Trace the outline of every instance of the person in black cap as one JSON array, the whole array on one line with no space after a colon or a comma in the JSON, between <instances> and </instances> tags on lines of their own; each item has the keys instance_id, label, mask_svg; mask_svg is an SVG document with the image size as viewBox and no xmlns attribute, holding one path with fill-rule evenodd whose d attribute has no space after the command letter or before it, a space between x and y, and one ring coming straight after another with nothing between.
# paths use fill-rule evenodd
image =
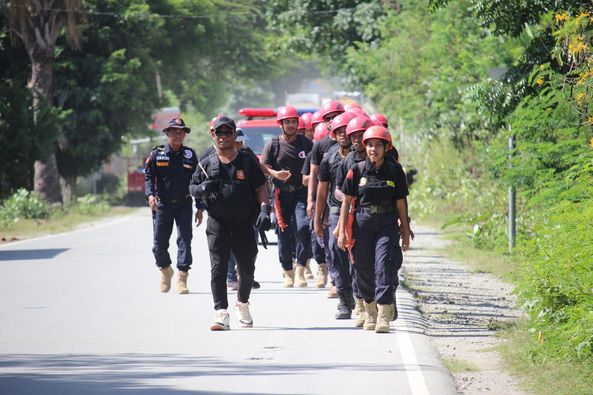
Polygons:
<instances>
[{"instance_id":1,"label":"person in black cap","mask_svg":"<svg viewBox=\"0 0 593 395\"><path fill-rule=\"evenodd\" d=\"M260 234L270 228L270 209L266 179L257 161L243 151L235 148L236 128L234 121L227 117L221 117L215 120L213 128L213 137L215 150L199 161L198 168L193 175L189 189L192 195L203 202L208 212L208 218L206 231L211 263L211 286L216 314L210 329L214 331L230 329L229 319L226 277L228 268L229 254L233 253L237 261L239 286L235 305L239 326L244 327L253 327L253 321L249 309L249 298L254 279L255 262L258 251L255 234L255 226L260 230Z\"/></svg>"},{"instance_id":2,"label":"person in black cap","mask_svg":"<svg viewBox=\"0 0 593 395\"><path fill-rule=\"evenodd\" d=\"M167 137L167 144L154 147L147 158L145 165L145 194L153 215L153 222L154 240L153 251L157 265L161 272L160 292L168 292L171 287L171 282L174 272L171 266L172 262L168 250L170 238L174 222L177 226L177 240L178 252L177 256L178 280L176 286L177 294L188 294L187 282L188 272L192 263L191 245L192 235L192 199L189 192L189 183L198 163L197 156L193 149L183 145L186 134L191 130L181 118L172 118L163 130Z\"/></svg>"}]
</instances>

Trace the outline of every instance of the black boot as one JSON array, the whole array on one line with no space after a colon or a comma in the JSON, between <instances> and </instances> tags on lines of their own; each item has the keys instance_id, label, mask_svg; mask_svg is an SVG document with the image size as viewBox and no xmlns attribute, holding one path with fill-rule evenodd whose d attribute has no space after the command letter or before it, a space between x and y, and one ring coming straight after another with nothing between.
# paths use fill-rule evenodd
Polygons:
<instances>
[{"instance_id":1,"label":"black boot","mask_svg":"<svg viewBox=\"0 0 593 395\"><path fill-rule=\"evenodd\" d=\"M352 312L354 310L356 306L356 302L353 295L352 291L349 291L345 293L346 295L347 305Z\"/></svg>"},{"instance_id":2,"label":"black boot","mask_svg":"<svg viewBox=\"0 0 593 395\"><path fill-rule=\"evenodd\" d=\"M347 298L347 294L343 292L338 292L339 304L338 302L337 310L338 310L334 317L337 319L350 319L352 310L349 306L348 300Z\"/></svg>"}]
</instances>

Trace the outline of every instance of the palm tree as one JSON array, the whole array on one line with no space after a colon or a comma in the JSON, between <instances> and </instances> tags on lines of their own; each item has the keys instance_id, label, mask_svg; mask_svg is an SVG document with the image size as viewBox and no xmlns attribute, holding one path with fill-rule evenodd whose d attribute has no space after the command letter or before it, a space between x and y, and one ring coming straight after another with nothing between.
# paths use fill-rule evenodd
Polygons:
<instances>
[{"instance_id":1,"label":"palm tree","mask_svg":"<svg viewBox=\"0 0 593 395\"><path fill-rule=\"evenodd\" d=\"M44 106L52 107L54 103L53 96L53 65L55 44L57 39L64 30L68 41L74 48L79 48L79 32L78 27L81 21L81 0L0 0L4 9L8 9L11 33L22 42L31 60L31 76L28 85L32 92L36 120L40 110ZM36 161L34 167L34 189L42 198L50 202L62 202L62 195L60 187L59 176L54 149L47 159Z\"/></svg>"}]
</instances>

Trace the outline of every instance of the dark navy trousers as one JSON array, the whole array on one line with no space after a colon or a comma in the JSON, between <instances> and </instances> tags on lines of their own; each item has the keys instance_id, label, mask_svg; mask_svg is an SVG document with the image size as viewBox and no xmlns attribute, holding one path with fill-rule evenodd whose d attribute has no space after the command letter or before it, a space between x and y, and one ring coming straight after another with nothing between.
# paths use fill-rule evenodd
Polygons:
<instances>
[{"instance_id":1,"label":"dark navy trousers","mask_svg":"<svg viewBox=\"0 0 593 395\"><path fill-rule=\"evenodd\" d=\"M397 240L396 219L396 214L370 214L362 212L358 212L354 221L353 236L355 240L353 251L355 261L354 265L356 281L361 298L368 302L375 300L379 304L390 304L394 303L393 294L397 273L397 256L395 245Z\"/></svg>"},{"instance_id":2,"label":"dark navy trousers","mask_svg":"<svg viewBox=\"0 0 593 395\"><path fill-rule=\"evenodd\" d=\"M309 224L306 213L307 197L307 189L303 188L294 192L281 191L279 195L282 214L285 223L289 225L283 231L277 226L278 243L279 259L282 266L283 270L292 270L293 247L294 245L294 255L297 263L304 266L311 253L311 240ZM290 225L294 220L294 226Z\"/></svg>"},{"instance_id":3,"label":"dark navy trousers","mask_svg":"<svg viewBox=\"0 0 593 395\"><path fill-rule=\"evenodd\" d=\"M352 281L352 277L350 269L351 265L349 261L348 252L343 250L338 247L337 240L333 235L333 232L337 225L339 218L339 214L330 214L329 220L330 224L329 231L329 244L332 255L332 260L335 278L334 279L336 288L338 292L346 292L353 293Z\"/></svg>"},{"instance_id":4,"label":"dark navy trousers","mask_svg":"<svg viewBox=\"0 0 593 395\"><path fill-rule=\"evenodd\" d=\"M172 262L168 251L170 238L172 233L174 222L177 227L177 244L178 248L177 259L177 268L181 271L188 271L192 263L191 243L192 237L192 200L189 199L178 204L171 205L159 203L157 207L153 236L153 253L158 267L163 268L169 266Z\"/></svg>"}]
</instances>

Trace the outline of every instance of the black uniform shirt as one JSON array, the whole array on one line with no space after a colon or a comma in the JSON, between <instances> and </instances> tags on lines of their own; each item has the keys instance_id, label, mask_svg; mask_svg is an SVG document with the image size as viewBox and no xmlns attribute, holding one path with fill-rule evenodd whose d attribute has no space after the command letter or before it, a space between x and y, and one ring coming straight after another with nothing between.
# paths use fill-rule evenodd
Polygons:
<instances>
[{"instance_id":1,"label":"black uniform shirt","mask_svg":"<svg viewBox=\"0 0 593 395\"><path fill-rule=\"evenodd\" d=\"M192 190L207 179L218 179L222 181L221 188L207 200L206 208L210 217L222 220L242 220L253 219L257 208L256 189L265 183L266 179L259 166L259 162L253 160L248 154L242 150L238 152L237 157L227 164L223 164L216 155L215 159L218 163L218 174L214 174L213 163L212 165L210 154L200 161L201 168L198 168L192 177L191 188ZM208 174L207 178L204 171Z\"/></svg>"},{"instance_id":2,"label":"black uniform shirt","mask_svg":"<svg viewBox=\"0 0 593 395\"><path fill-rule=\"evenodd\" d=\"M351 151L341 163L340 161L340 166L336 170L336 186L341 190L344 182L345 176L350 168L351 168L353 164L363 161L367 158L363 156L357 151Z\"/></svg>"},{"instance_id":3,"label":"black uniform shirt","mask_svg":"<svg viewBox=\"0 0 593 395\"><path fill-rule=\"evenodd\" d=\"M183 145L179 151L172 151L170 145L166 144L154 148L147 159L145 165L145 196L154 195L162 199L178 199L189 195L189 183L197 165L198 160L196 154L193 149Z\"/></svg>"},{"instance_id":4,"label":"black uniform shirt","mask_svg":"<svg viewBox=\"0 0 593 395\"><path fill-rule=\"evenodd\" d=\"M337 141L330 138L328 134L320 140L314 143L312 152L311 164L319 165L323 159L325 155L334 144L337 144Z\"/></svg>"},{"instance_id":5,"label":"black uniform shirt","mask_svg":"<svg viewBox=\"0 0 593 395\"><path fill-rule=\"evenodd\" d=\"M408 194L408 190L404 171L400 165L390 160L384 160L383 164L378 170L374 167L368 158L364 161L364 166L362 174L359 169L359 164L354 164L349 170L347 174L343 185L342 192L347 195L357 197L357 207L379 206L384 208L395 207L396 201L400 199L404 199Z\"/></svg>"},{"instance_id":6,"label":"black uniform shirt","mask_svg":"<svg viewBox=\"0 0 593 395\"><path fill-rule=\"evenodd\" d=\"M334 195L336 185L336 178L337 170L342 164L344 159L339 152L339 144L336 144L328 151L328 155L323 159L319 167L318 181L328 182L328 203L330 207L341 207L341 201L337 200Z\"/></svg>"},{"instance_id":7,"label":"black uniform shirt","mask_svg":"<svg viewBox=\"0 0 593 395\"><path fill-rule=\"evenodd\" d=\"M277 157L273 159L272 145L274 139L269 140L264 147L262 153L262 162L270 166L275 170L290 170L292 176L284 183L274 179L275 185L295 186L301 188L303 187L302 182L302 169L308 152L310 152L313 144L309 139L302 135L297 135L297 139L293 142L284 141L281 137L278 141L279 145L279 149Z\"/></svg>"}]
</instances>

